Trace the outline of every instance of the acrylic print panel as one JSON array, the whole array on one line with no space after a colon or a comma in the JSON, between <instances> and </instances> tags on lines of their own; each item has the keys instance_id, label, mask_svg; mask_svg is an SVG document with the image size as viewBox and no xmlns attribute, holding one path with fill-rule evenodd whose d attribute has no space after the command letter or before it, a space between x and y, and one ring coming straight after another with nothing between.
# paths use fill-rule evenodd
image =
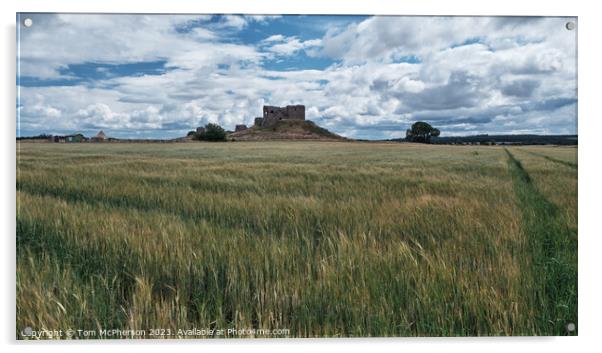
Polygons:
<instances>
[{"instance_id":1,"label":"acrylic print panel","mask_svg":"<svg viewBox=\"0 0 602 353\"><path fill-rule=\"evenodd\" d=\"M16 314L17 339L264 338L409 336L577 335L577 19L569 17L481 17L166 15L21 13L17 15L18 66L17 85L17 271Z\"/></svg>"}]
</instances>

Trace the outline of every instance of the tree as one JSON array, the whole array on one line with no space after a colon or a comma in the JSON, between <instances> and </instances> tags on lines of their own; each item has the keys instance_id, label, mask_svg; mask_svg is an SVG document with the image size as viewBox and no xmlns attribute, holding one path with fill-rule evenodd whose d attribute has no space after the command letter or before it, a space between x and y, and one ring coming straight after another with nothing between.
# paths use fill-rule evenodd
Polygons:
<instances>
[{"instance_id":1,"label":"tree","mask_svg":"<svg viewBox=\"0 0 602 353\"><path fill-rule=\"evenodd\" d=\"M431 143L431 137L438 137L440 134L440 130L431 126L431 125L425 122L420 122L420 121L413 124L410 129L406 130L406 140L412 142Z\"/></svg>"},{"instance_id":2,"label":"tree","mask_svg":"<svg viewBox=\"0 0 602 353\"><path fill-rule=\"evenodd\" d=\"M216 124L210 123L205 126L205 131L196 137L200 140L211 141L226 141L226 133L224 129L220 126Z\"/></svg>"},{"instance_id":3,"label":"tree","mask_svg":"<svg viewBox=\"0 0 602 353\"><path fill-rule=\"evenodd\" d=\"M193 138L196 134L196 131L190 131L187 133L187 137L193 136Z\"/></svg>"}]
</instances>

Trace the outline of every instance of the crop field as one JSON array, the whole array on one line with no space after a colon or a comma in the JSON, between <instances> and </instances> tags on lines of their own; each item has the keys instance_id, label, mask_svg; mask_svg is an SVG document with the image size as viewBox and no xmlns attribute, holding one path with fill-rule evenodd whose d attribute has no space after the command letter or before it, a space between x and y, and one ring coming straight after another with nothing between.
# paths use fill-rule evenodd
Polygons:
<instances>
[{"instance_id":1,"label":"crop field","mask_svg":"<svg viewBox=\"0 0 602 353\"><path fill-rule=\"evenodd\" d=\"M93 144L18 143L17 150L17 333L29 326L35 330L164 329L171 333L168 338L186 337L177 330L245 328L262 329L246 337L445 336L502 335L567 335L566 324L577 323L577 151L576 147L528 146L458 146L347 142L234 142L230 143L133 144L119 143Z\"/></svg>"}]
</instances>

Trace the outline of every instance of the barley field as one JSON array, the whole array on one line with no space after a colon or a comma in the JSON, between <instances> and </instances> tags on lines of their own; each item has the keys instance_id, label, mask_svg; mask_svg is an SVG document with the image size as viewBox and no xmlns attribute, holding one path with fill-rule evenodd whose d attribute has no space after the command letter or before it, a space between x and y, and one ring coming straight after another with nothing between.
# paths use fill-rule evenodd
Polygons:
<instances>
[{"instance_id":1,"label":"barley field","mask_svg":"<svg viewBox=\"0 0 602 353\"><path fill-rule=\"evenodd\" d=\"M25 326L37 330L83 329L168 330L168 338L188 338L177 330L244 328L272 330L270 334L257 332L243 337L467 336L510 335L569 335L565 325L577 322L577 153L576 147L445 146L392 143L332 142L277 142L106 144L59 144L22 142L17 145L17 260L16 327L18 340Z\"/></svg>"}]
</instances>

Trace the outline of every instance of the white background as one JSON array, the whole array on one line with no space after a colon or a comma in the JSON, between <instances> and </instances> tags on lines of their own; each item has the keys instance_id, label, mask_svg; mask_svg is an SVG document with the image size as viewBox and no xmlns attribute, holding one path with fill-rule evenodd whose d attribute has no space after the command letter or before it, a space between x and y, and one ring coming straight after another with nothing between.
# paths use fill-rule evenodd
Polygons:
<instances>
[{"instance_id":1,"label":"white background","mask_svg":"<svg viewBox=\"0 0 602 353\"><path fill-rule=\"evenodd\" d=\"M600 179L601 148L597 140L602 130L600 105L602 101L600 66L602 62L600 52L602 13L595 8L595 1L557 0L537 1L515 0L488 1L458 0L413 0L409 1L357 0L293 0L281 1L253 0L194 2L189 0L147 1L106 0L95 2L80 0L5 0L0 2L2 79L0 99L2 103L0 153L2 172L1 224L2 277L0 323L3 351L36 352L106 352L112 350L144 351L149 352L235 351L268 352L272 351L303 352L310 350L331 351L463 352L505 352L525 351L570 352L599 350L602 324L600 282L602 234L598 220L602 215ZM53 342L31 343L15 341L15 159L16 103L15 64L16 55L15 12L122 12L171 13L332 14L471 15L535 15L578 16L579 92L579 337L534 338L530 337L492 338L417 338L242 340L206 340L161 342L157 341L99 342L92 344L77 342L66 343Z\"/></svg>"}]
</instances>

